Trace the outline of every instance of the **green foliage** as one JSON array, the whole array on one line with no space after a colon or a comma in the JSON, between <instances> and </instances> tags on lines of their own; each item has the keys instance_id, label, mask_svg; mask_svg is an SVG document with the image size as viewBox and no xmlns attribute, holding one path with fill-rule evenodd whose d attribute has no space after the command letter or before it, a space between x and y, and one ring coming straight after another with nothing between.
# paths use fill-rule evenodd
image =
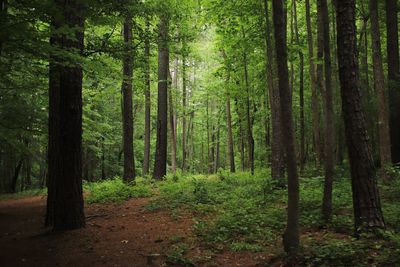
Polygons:
<instances>
[{"instance_id":1,"label":"green foliage","mask_svg":"<svg viewBox=\"0 0 400 267\"><path fill-rule=\"evenodd\" d=\"M133 198L149 197L153 195L152 187L148 184L143 181L137 181L136 185L130 185L126 184L118 177L113 179L95 183L87 183L84 187L89 193L87 200L88 203L100 203L121 202Z\"/></svg>"}]
</instances>

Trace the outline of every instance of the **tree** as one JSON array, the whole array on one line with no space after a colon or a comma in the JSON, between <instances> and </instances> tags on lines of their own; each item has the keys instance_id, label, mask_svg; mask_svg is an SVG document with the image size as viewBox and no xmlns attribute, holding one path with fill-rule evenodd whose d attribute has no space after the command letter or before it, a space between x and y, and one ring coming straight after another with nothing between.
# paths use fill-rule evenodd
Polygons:
<instances>
[{"instance_id":1,"label":"tree","mask_svg":"<svg viewBox=\"0 0 400 267\"><path fill-rule=\"evenodd\" d=\"M132 29L132 17L128 14L125 19L123 26L123 36L125 48L123 59L123 71L122 94L122 98L123 106L122 104L123 138L124 168L123 179L126 182L130 182L134 181L136 175L135 172L134 160L133 143L133 99L132 101L133 93L132 84L133 76L133 72Z\"/></svg>"},{"instance_id":2,"label":"tree","mask_svg":"<svg viewBox=\"0 0 400 267\"><path fill-rule=\"evenodd\" d=\"M162 14L160 18L158 29L159 33L158 42L158 102L157 125L157 138L154 170L153 177L156 179L162 179L166 175L167 159L167 144L168 140L167 137L168 127L167 123L168 105L168 81L169 59L168 36L168 18L166 14Z\"/></svg>"},{"instance_id":3,"label":"tree","mask_svg":"<svg viewBox=\"0 0 400 267\"><path fill-rule=\"evenodd\" d=\"M314 151L316 158L316 162L318 165L321 161L321 149L320 126L320 120L318 94L317 87L318 89L317 82L314 60L314 45L313 34L311 24L310 4L308 0L305 1L306 9L306 22L307 30L308 52L308 60L309 64L310 80L312 95L312 116L313 138Z\"/></svg>"},{"instance_id":4,"label":"tree","mask_svg":"<svg viewBox=\"0 0 400 267\"><path fill-rule=\"evenodd\" d=\"M378 11L378 0L370 0L369 6L371 26L372 52L374 80L375 89L378 101L378 118L379 140L379 150L381 165L383 169L391 164L391 149L390 134L388 112L386 96L385 89L385 80L382 59L381 52L380 33Z\"/></svg>"},{"instance_id":5,"label":"tree","mask_svg":"<svg viewBox=\"0 0 400 267\"><path fill-rule=\"evenodd\" d=\"M325 177L322 210L322 214L325 221L329 221L331 217L332 207L332 190L334 171L334 152L335 150L334 145L335 141L334 130L334 122L333 99L333 91L331 83L331 65L330 44L329 21L329 16L327 2L326 0L319 0L317 6L319 15L317 16L321 21L319 22L322 26L324 65L325 75L325 90L324 94L325 98L325 145L324 149L325 155Z\"/></svg>"},{"instance_id":6,"label":"tree","mask_svg":"<svg viewBox=\"0 0 400 267\"><path fill-rule=\"evenodd\" d=\"M272 178L276 181L278 181L283 184L284 177L285 173L284 173L283 150L281 128L280 100L279 92L279 88L274 81L273 74L273 68L274 64L273 57L273 53L270 22L269 14L268 1L264 0L265 27L266 57L266 72L267 84L269 95L271 111L272 132L271 159L271 170Z\"/></svg>"},{"instance_id":7,"label":"tree","mask_svg":"<svg viewBox=\"0 0 400 267\"><path fill-rule=\"evenodd\" d=\"M355 219L355 230L357 232L384 227L384 221L381 209L379 191L378 192L376 173L373 160L371 153L371 148L368 135L366 129L366 122L364 112L362 106L361 94L359 86L359 74L356 43L355 10L355 0L342 0L336 2L337 32L337 39L339 66L339 72L341 88L342 110L345 126L346 137L351 170L354 215Z\"/></svg>"},{"instance_id":8,"label":"tree","mask_svg":"<svg viewBox=\"0 0 400 267\"><path fill-rule=\"evenodd\" d=\"M145 61L145 93L144 91L145 99L145 123L144 144L144 148L143 171L143 175L147 175L149 173L150 159L150 149L151 127L151 94L150 90L151 86L150 75L150 35L149 37L150 31L149 29L150 25L149 19L150 18L146 17L146 24L145 41L144 39L145 45L145 49L144 53Z\"/></svg>"},{"instance_id":9,"label":"tree","mask_svg":"<svg viewBox=\"0 0 400 267\"><path fill-rule=\"evenodd\" d=\"M298 177L295 147L295 137L293 123L291 100L291 95L288 80L287 51L285 24L283 2L282 0L273 0L273 13L274 31L277 60L279 83L280 102L281 110L280 109L282 119L281 124L286 153L286 161L288 176L288 215L287 224L283 239L284 247L286 252L291 253L295 252L298 248L300 243L299 236L299 181Z\"/></svg>"},{"instance_id":10,"label":"tree","mask_svg":"<svg viewBox=\"0 0 400 267\"><path fill-rule=\"evenodd\" d=\"M400 162L400 89L400 66L399 43L397 4L397 0L386 0L386 18L387 40L387 50L388 72L389 101L390 123L391 154L393 163L396 164Z\"/></svg>"},{"instance_id":11,"label":"tree","mask_svg":"<svg viewBox=\"0 0 400 267\"><path fill-rule=\"evenodd\" d=\"M56 58L52 56L50 60L49 81L50 86L49 131L49 166L48 203L46 219L47 224L53 226L55 230L67 230L85 227L85 219L83 206L82 185L82 96L82 80L83 74L81 65L77 62L68 61L67 58ZM56 0L55 5L57 9L52 19L53 34L50 41L52 45L62 49L66 54L72 53L76 50L82 53L84 45L84 30L83 7L81 1L71 1L67 2ZM66 26L72 34L58 34L56 30Z\"/></svg>"}]
</instances>

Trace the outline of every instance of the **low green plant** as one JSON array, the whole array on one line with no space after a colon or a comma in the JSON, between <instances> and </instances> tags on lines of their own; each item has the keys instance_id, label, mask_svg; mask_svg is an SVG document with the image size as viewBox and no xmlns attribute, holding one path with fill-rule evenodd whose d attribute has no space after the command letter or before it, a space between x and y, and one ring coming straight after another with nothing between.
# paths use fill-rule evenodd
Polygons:
<instances>
[{"instance_id":1,"label":"low green plant","mask_svg":"<svg viewBox=\"0 0 400 267\"><path fill-rule=\"evenodd\" d=\"M113 179L95 183L90 183L85 185L85 189L90 193L86 199L88 203L102 203L121 202L132 198L149 197L153 195L153 193L151 185L137 181L136 185L132 185L126 184L119 178L117 177Z\"/></svg>"}]
</instances>

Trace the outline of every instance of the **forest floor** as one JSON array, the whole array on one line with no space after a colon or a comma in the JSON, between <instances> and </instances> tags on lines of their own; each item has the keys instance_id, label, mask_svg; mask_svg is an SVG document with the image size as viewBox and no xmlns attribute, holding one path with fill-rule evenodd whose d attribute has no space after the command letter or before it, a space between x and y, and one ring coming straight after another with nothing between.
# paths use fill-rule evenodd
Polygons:
<instances>
[{"instance_id":1,"label":"forest floor","mask_svg":"<svg viewBox=\"0 0 400 267\"><path fill-rule=\"evenodd\" d=\"M84 229L61 233L53 233L43 227L46 200L44 196L36 196L19 199L4 200L0 201L0 266L8 267L25 266L166 266L188 266L193 264L181 259L178 243L190 244L188 248L182 248L196 264L195 266L255 266L265 261L266 253L234 252L224 251L216 255L210 252L199 243L192 230L193 222L192 216L188 213L175 218L171 217L169 212L163 211L146 211L145 206L152 198L131 199L121 204L87 204L85 209L87 218L87 225Z\"/></svg>"},{"instance_id":2,"label":"forest floor","mask_svg":"<svg viewBox=\"0 0 400 267\"><path fill-rule=\"evenodd\" d=\"M62 233L54 233L43 227L46 203L45 191L13 195L0 196L0 266L10 267L19 266L111 266L135 267L158 266L235 267L290 266L400 266L400 174L394 183L389 185L381 184L382 206L388 229L375 234L369 234L354 238L351 186L348 171L342 169L334 183L332 220L328 225L321 220L321 203L323 188L323 176L312 170L301 178L300 189L300 205L301 247L296 256L291 258L283 252L282 237L286 224L287 190L271 180L269 170L263 170L252 176L247 173L230 174L223 172L213 175L168 175L165 180L156 182L148 178L138 178L135 185L126 185L119 178L92 183L84 182L85 200L86 228Z\"/></svg>"}]
</instances>

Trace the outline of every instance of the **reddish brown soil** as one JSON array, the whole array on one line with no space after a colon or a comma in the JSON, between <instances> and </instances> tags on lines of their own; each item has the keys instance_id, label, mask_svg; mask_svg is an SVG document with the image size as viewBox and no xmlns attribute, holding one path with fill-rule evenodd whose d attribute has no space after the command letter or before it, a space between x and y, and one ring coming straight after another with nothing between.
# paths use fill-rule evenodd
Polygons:
<instances>
[{"instance_id":1,"label":"reddish brown soil","mask_svg":"<svg viewBox=\"0 0 400 267\"><path fill-rule=\"evenodd\" d=\"M83 229L62 233L53 233L43 227L43 221L45 209L45 197L33 197L24 199L0 201L0 266L8 267L23 266L83 266L87 267L108 266L186 266L183 264L171 263L168 257L176 246L183 243L187 244L188 249L185 255L193 264L188 266L261 266L267 255L258 253L212 252L200 244L193 234L193 220L190 214L181 213L180 216L171 216L171 212L165 211L148 212L144 208L150 199L141 199L131 200L121 204L86 205L87 227ZM154 263L149 265L149 259Z\"/></svg>"}]
</instances>

